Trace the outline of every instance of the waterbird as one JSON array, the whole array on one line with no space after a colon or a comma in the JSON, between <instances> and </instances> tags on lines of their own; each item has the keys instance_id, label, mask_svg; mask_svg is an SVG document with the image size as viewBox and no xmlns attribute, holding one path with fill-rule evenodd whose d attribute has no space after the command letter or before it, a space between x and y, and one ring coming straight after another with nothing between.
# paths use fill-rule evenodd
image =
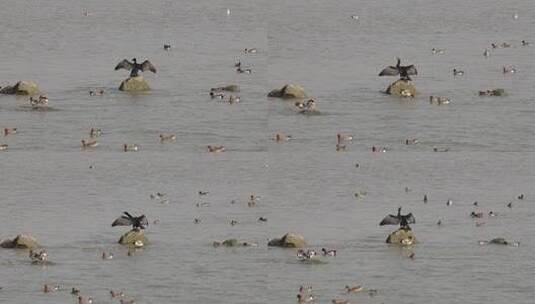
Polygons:
<instances>
[{"instance_id":1,"label":"waterbird","mask_svg":"<svg viewBox=\"0 0 535 304\"><path fill-rule=\"evenodd\" d=\"M243 69L240 67L239 66L236 70L236 72L241 73L251 74L252 72L253 71L249 68Z\"/></svg>"},{"instance_id":2,"label":"waterbird","mask_svg":"<svg viewBox=\"0 0 535 304\"><path fill-rule=\"evenodd\" d=\"M447 206L449 206L453 204L452 200L450 199L448 199L446 203Z\"/></svg>"},{"instance_id":3,"label":"waterbird","mask_svg":"<svg viewBox=\"0 0 535 304\"><path fill-rule=\"evenodd\" d=\"M428 198L426 194L424 194L423 202L426 203L428 202Z\"/></svg>"},{"instance_id":4,"label":"waterbird","mask_svg":"<svg viewBox=\"0 0 535 304\"><path fill-rule=\"evenodd\" d=\"M331 303L334 304L348 304L350 303L349 300L339 299L332 299Z\"/></svg>"},{"instance_id":5,"label":"waterbird","mask_svg":"<svg viewBox=\"0 0 535 304\"><path fill-rule=\"evenodd\" d=\"M256 203L259 197L254 195L255 194L251 194L248 202L248 207L252 207L256 206Z\"/></svg>"},{"instance_id":6,"label":"waterbird","mask_svg":"<svg viewBox=\"0 0 535 304\"><path fill-rule=\"evenodd\" d=\"M160 139L160 142L165 143L163 142L175 141L176 139L176 135L174 134L161 134L159 135Z\"/></svg>"},{"instance_id":7,"label":"waterbird","mask_svg":"<svg viewBox=\"0 0 535 304\"><path fill-rule=\"evenodd\" d=\"M309 295L309 296L305 298L302 294L298 294L297 297L297 302L298 304L302 304L313 303L315 299L314 298L312 295Z\"/></svg>"},{"instance_id":8,"label":"waterbird","mask_svg":"<svg viewBox=\"0 0 535 304\"><path fill-rule=\"evenodd\" d=\"M225 95L224 94L220 92L218 93L214 93L214 91L210 91L210 94L209 92L211 99L217 98L220 99L224 99Z\"/></svg>"},{"instance_id":9,"label":"waterbird","mask_svg":"<svg viewBox=\"0 0 535 304\"><path fill-rule=\"evenodd\" d=\"M454 77L458 76L462 76L464 75L464 71L460 70L458 70L455 68L454 67L453 72Z\"/></svg>"},{"instance_id":10,"label":"waterbird","mask_svg":"<svg viewBox=\"0 0 535 304\"><path fill-rule=\"evenodd\" d=\"M315 100L311 99L310 99L305 103L300 103L296 102L295 105L296 106L300 109L299 113L303 114L314 113L312 112L317 112L316 104Z\"/></svg>"},{"instance_id":11,"label":"waterbird","mask_svg":"<svg viewBox=\"0 0 535 304\"><path fill-rule=\"evenodd\" d=\"M139 151L139 146L136 144L125 144L127 143L123 144L123 151L126 152L135 152Z\"/></svg>"},{"instance_id":12,"label":"waterbird","mask_svg":"<svg viewBox=\"0 0 535 304\"><path fill-rule=\"evenodd\" d=\"M125 211L124 213L111 224L112 227L117 226L133 226L134 229L145 229L148 225L148 221L145 215L142 215L137 217L133 216L127 212Z\"/></svg>"},{"instance_id":13,"label":"waterbird","mask_svg":"<svg viewBox=\"0 0 535 304\"><path fill-rule=\"evenodd\" d=\"M354 20L359 20L359 16L357 15L351 15L350 17Z\"/></svg>"},{"instance_id":14,"label":"waterbird","mask_svg":"<svg viewBox=\"0 0 535 304\"><path fill-rule=\"evenodd\" d=\"M99 145L97 141L96 140L88 141L87 141L83 139L81 141L81 148L83 149L90 148L94 148L98 146Z\"/></svg>"},{"instance_id":15,"label":"waterbird","mask_svg":"<svg viewBox=\"0 0 535 304\"><path fill-rule=\"evenodd\" d=\"M265 222L267 222L267 218L261 216L261 217L258 218L258 221Z\"/></svg>"},{"instance_id":16,"label":"waterbird","mask_svg":"<svg viewBox=\"0 0 535 304\"><path fill-rule=\"evenodd\" d=\"M104 90L100 89L102 90L96 91L90 90L89 93L90 96L100 96L104 95Z\"/></svg>"},{"instance_id":17,"label":"waterbird","mask_svg":"<svg viewBox=\"0 0 535 304\"><path fill-rule=\"evenodd\" d=\"M336 256L337 251L333 249L328 250L324 248L321 249L323 255L326 256Z\"/></svg>"},{"instance_id":18,"label":"waterbird","mask_svg":"<svg viewBox=\"0 0 535 304\"><path fill-rule=\"evenodd\" d=\"M407 214L405 215L401 215L401 206L400 208L399 206L397 215L388 214L380 223L379 226L386 225L397 225L399 224L401 228L405 228L410 229L409 224L411 224L415 223L415 219L412 213Z\"/></svg>"},{"instance_id":19,"label":"waterbird","mask_svg":"<svg viewBox=\"0 0 535 304\"><path fill-rule=\"evenodd\" d=\"M60 288L60 286L58 285L50 286L52 285L44 284L43 287L43 292L46 293L54 292L59 290Z\"/></svg>"},{"instance_id":20,"label":"waterbird","mask_svg":"<svg viewBox=\"0 0 535 304\"><path fill-rule=\"evenodd\" d=\"M524 40L522 40L521 43L522 46L529 46L531 43Z\"/></svg>"},{"instance_id":21,"label":"waterbird","mask_svg":"<svg viewBox=\"0 0 535 304\"><path fill-rule=\"evenodd\" d=\"M111 253L106 253L104 250L102 253L102 259L104 260L108 260L113 259L114 256L113 253L109 252Z\"/></svg>"},{"instance_id":22,"label":"waterbird","mask_svg":"<svg viewBox=\"0 0 535 304\"><path fill-rule=\"evenodd\" d=\"M478 212L472 211L470 214L471 217L474 218L482 218L483 216L483 212Z\"/></svg>"},{"instance_id":23,"label":"waterbird","mask_svg":"<svg viewBox=\"0 0 535 304\"><path fill-rule=\"evenodd\" d=\"M72 287L71 292L72 295L78 295L80 294L80 290L78 288Z\"/></svg>"},{"instance_id":24,"label":"waterbird","mask_svg":"<svg viewBox=\"0 0 535 304\"><path fill-rule=\"evenodd\" d=\"M199 190L198 193L201 197L202 196L209 194L209 191L205 191Z\"/></svg>"},{"instance_id":25,"label":"waterbird","mask_svg":"<svg viewBox=\"0 0 535 304\"><path fill-rule=\"evenodd\" d=\"M291 135L287 135L283 133L276 133L274 137L273 138L275 141L280 143L281 142L289 141L292 137Z\"/></svg>"},{"instance_id":26,"label":"waterbird","mask_svg":"<svg viewBox=\"0 0 535 304\"><path fill-rule=\"evenodd\" d=\"M483 54L484 57L489 57L491 54L489 49L485 49L485 50Z\"/></svg>"},{"instance_id":27,"label":"waterbird","mask_svg":"<svg viewBox=\"0 0 535 304\"><path fill-rule=\"evenodd\" d=\"M6 144L0 144L0 151L6 151L8 147L8 145Z\"/></svg>"},{"instance_id":28,"label":"waterbird","mask_svg":"<svg viewBox=\"0 0 535 304\"><path fill-rule=\"evenodd\" d=\"M124 297L124 293L122 292L116 292L112 290L110 290L110 294L111 298L113 298Z\"/></svg>"},{"instance_id":29,"label":"waterbird","mask_svg":"<svg viewBox=\"0 0 535 304\"><path fill-rule=\"evenodd\" d=\"M432 51L433 54L440 55L445 53L445 50L441 49L433 48Z\"/></svg>"},{"instance_id":30,"label":"waterbird","mask_svg":"<svg viewBox=\"0 0 535 304\"><path fill-rule=\"evenodd\" d=\"M518 13L514 13L513 15L513 19L516 20L520 17L519 16Z\"/></svg>"},{"instance_id":31,"label":"waterbird","mask_svg":"<svg viewBox=\"0 0 535 304\"><path fill-rule=\"evenodd\" d=\"M231 95L230 94L228 101L229 104L238 103L240 102L240 98L239 96Z\"/></svg>"},{"instance_id":32,"label":"waterbird","mask_svg":"<svg viewBox=\"0 0 535 304\"><path fill-rule=\"evenodd\" d=\"M228 8L227 7L226 13L227 15L231 15L231 10Z\"/></svg>"},{"instance_id":33,"label":"waterbird","mask_svg":"<svg viewBox=\"0 0 535 304\"><path fill-rule=\"evenodd\" d=\"M524 198L524 194L520 194L517 198L520 200L523 200Z\"/></svg>"},{"instance_id":34,"label":"waterbird","mask_svg":"<svg viewBox=\"0 0 535 304\"><path fill-rule=\"evenodd\" d=\"M100 137L102 134L102 130L99 128L91 128L89 134L91 138L98 137Z\"/></svg>"},{"instance_id":35,"label":"waterbird","mask_svg":"<svg viewBox=\"0 0 535 304\"><path fill-rule=\"evenodd\" d=\"M339 133L337 135L338 142L347 141L351 141L353 140L353 136L351 135L346 135L348 134L344 135Z\"/></svg>"},{"instance_id":36,"label":"waterbird","mask_svg":"<svg viewBox=\"0 0 535 304\"><path fill-rule=\"evenodd\" d=\"M346 292L349 293L354 293L359 292L363 290L363 287L360 285L353 286L351 287L347 285L345 287Z\"/></svg>"},{"instance_id":37,"label":"waterbird","mask_svg":"<svg viewBox=\"0 0 535 304\"><path fill-rule=\"evenodd\" d=\"M30 97L30 104L33 108L44 107L48 105L48 98L45 96L42 95L37 99L32 98L34 97Z\"/></svg>"},{"instance_id":38,"label":"waterbird","mask_svg":"<svg viewBox=\"0 0 535 304\"><path fill-rule=\"evenodd\" d=\"M507 205L508 208L512 208L512 202L509 202Z\"/></svg>"},{"instance_id":39,"label":"waterbird","mask_svg":"<svg viewBox=\"0 0 535 304\"><path fill-rule=\"evenodd\" d=\"M441 219L440 218L437 222L437 224L439 227L442 223Z\"/></svg>"},{"instance_id":40,"label":"waterbird","mask_svg":"<svg viewBox=\"0 0 535 304\"><path fill-rule=\"evenodd\" d=\"M16 134L17 132L17 128L4 128L4 136L7 136L11 134Z\"/></svg>"},{"instance_id":41,"label":"waterbird","mask_svg":"<svg viewBox=\"0 0 535 304\"><path fill-rule=\"evenodd\" d=\"M208 145L207 147L209 152L214 153L224 152L225 151L225 147L223 146L216 146Z\"/></svg>"},{"instance_id":42,"label":"waterbird","mask_svg":"<svg viewBox=\"0 0 535 304\"><path fill-rule=\"evenodd\" d=\"M164 44L163 46L164 50L168 51L171 50L171 45L169 44Z\"/></svg>"},{"instance_id":43,"label":"waterbird","mask_svg":"<svg viewBox=\"0 0 535 304\"><path fill-rule=\"evenodd\" d=\"M114 70L117 70L122 69L131 70L130 77L136 77L139 75L139 71L145 72L146 71L150 71L154 73L156 73L156 69L149 60L145 60L142 64L137 63L137 62L136 58L133 58L131 62L126 59L125 59L118 63Z\"/></svg>"},{"instance_id":44,"label":"waterbird","mask_svg":"<svg viewBox=\"0 0 535 304\"><path fill-rule=\"evenodd\" d=\"M252 54L257 53L257 49L255 48L246 48L242 51L247 54Z\"/></svg>"},{"instance_id":45,"label":"waterbird","mask_svg":"<svg viewBox=\"0 0 535 304\"><path fill-rule=\"evenodd\" d=\"M516 69L514 66L504 66L503 69L503 74L512 74L516 73L517 70Z\"/></svg>"},{"instance_id":46,"label":"waterbird","mask_svg":"<svg viewBox=\"0 0 535 304\"><path fill-rule=\"evenodd\" d=\"M397 62L396 66L388 66L382 70L379 74L379 76L395 76L400 75L400 79L405 80L410 80L412 79L408 76L411 75L417 75L417 71L414 65L405 66L401 66L400 63L400 58L396 58Z\"/></svg>"}]
</instances>

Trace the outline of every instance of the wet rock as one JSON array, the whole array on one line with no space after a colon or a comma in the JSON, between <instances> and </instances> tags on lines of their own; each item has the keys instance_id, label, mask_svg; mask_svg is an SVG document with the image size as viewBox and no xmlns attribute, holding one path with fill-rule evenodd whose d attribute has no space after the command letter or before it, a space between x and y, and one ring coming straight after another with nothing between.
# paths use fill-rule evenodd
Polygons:
<instances>
[{"instance_id":1,"label":"wet rock","mask_svg":"<svg viewBox=\"0 0 535 304\"><path fill-rule=\"evenodd\" d=\"M268 97L274 97L286 99L302 99L307 98L307 94L303 88L301 86L293 84L288 84L279 89L275 89L268 93Z\"/></svg>"},{"instance_id":2,"label":"wet rock","mask_svg":"<svg viewBox=\"0 0 535 304\"><path fill-rule=\"evenodd\" d=\"M31 249L39 248L40 246L37 241L36 238L30 235L26 234L19 234L12 240L5 240L0 243L0 247L5 248Z\"/></svg>"},{"instance_id":3,"label":"wet rock","mask_svg":"<svg viewBox=\"0 0 535 304\"><path fill-rule=\"evenodd\" d=\"M411 245L417 243L417 241L413 234L412 230L401 228L399 228L399 229L391 233L386 240L386 243L393 244L401 245L402 246Z\"/></svg>"},{"instance_id":4,"label":"wet rock","mask_svg":"<svg viewBox=\"0 0 535 304\"><path fill-rule=\"evenodd\" d=\"M144 79L143 76L137 76L135 77L130 77L123 81L118 89L122 91L133 92L139 92L151 90L148 84Z\"/></svg>"},{"instance_id":5,"label":"wet rock","mask_svg":"<svg viewBox=\"0 0 535 304\"><path fill-rule=\"evenodd\" d=\"M123 245L128 245L132 246L139 247L146 245L148 242L148 240L144 234L144 231L141 229L136 229L136 228L127 232L121 236L118 242Z\"/></svg>"},{"instance_id":6,"label":"wet rock","mask_svg":"<svg viewBox=\"0 0 535 304\"><path fill-rule=\"evenodd\" d=\"M395 96L406 97L414 97L417 93L417 92L416 88L413 83L407 80L404 80L400 79L389 85L390 86L386 89L385 93L388 94Z\"/></svg>"},{"instance_id":7,"label":"wet rock","mask_svg":"<svg viewBox=\"0 0 535 304\"><path fill-rule=\"evenodd\" d=\"M291 233L286 233L282 238L278 238L272 239L268 242L268 246L282 247L289 248L302 248L307 246L307 244L303 236L299 234Z\"/></svg>"},{"instance_id":8,"label":"wet rock","mask_svg":"<svg viewBox=\"0 0 535 304\"><path fill-rule=\"evenodd\" d=\"M3 87L0 91L1 94L5 94L26 95L34 95L39 93L39 89L36 83L32 81L19 81L13 86L9 86Z\"/></svg>"},{"instance_id":9,"label":"wet rock","mask_svg":"<svg viewBox=\"0 0 535 304\"><path fill-rule=\"evenodd\" d=\"M215 241L212 243L213 247L218 247L222 246L229 247L238 247L238 246L242 247L257 246L257 243L252 242L242 241L241 242L236 239L226 239L228 240L220 241Z\"/></svg>"},{"instance_id":10,"label":"wet rock","mask_svg":"<svg viewBox=\"0 0 535 304\"><path fill-rule=\"evenodd\" d=\"M223 86L221 87L211 88L211 92L225 91L232 92L239 92L239 87L236 85L232 84L232 85Z\"/></svg>"}]
</instances>

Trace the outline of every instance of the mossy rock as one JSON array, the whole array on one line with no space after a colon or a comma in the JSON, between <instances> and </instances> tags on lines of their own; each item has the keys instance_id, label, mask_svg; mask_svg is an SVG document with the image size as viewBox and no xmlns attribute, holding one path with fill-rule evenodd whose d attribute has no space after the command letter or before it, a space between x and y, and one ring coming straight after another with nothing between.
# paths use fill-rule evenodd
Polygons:
<instances>
[{"instance_id":1,"label":"mossy rock","mask_svg":"<svg viewBox=\"0 0 535 304\"><path fill-rule=\"evenodd\" d=\"M135 77L130 77L123 81L120 86L118 90L129 92L139 92L151 90L148 84L144 79L143 76L137 76Z\"/></svg>"},{"instance_id":2,"label":"mossy rock","mask_svg":"<svg viewBox=\"0 0 535 304\"><path fill-rule=\"evenodd\" d=\"M417 241L411 229L399 228L399 229L393 232L387 237L386 242L386 243L399 245L403 246L415 244L417 243Z\"/></svg>"},{"instance_id":3,"label":"mossy rock","mask_svg":"<svg viewBox=\"0 0 535 304\"><path fill-rule=\"evenodd\" d=\"M505 245L507 245L510 243L503 238L495 238L491 240L490 239L489 244Z\"/></svg>"},{"instance_id":4,"label":"mossy rock","mask_svg":"<svg viewBox=\"0 0 535 304\"><path fill-rule=\"evenodd\" d=\"M417 91L416 88L413 83L407 80L404 80L400 79L389 85L390 86L386 89L385 93L388 94L395 96L406 97L413 97L417 95Z\"/></svg>"},{"instance_id":5,"label":"mossy rock","mask_svg":"<svg viewBox=\"0 0 535 304\"><path fill-rule=\"evenodd\" d=\"M17 82L14 86L9 86L3 87L0 91L1 94L5 94L26 95L35 95L39 93L39 89L36 83L28 80L29 81L21 81Z\"/></svg>"},{"instance_id":6,"label":"mossy rock","mask_svg":"<svg viewBox=\"0 0 535 304\"><path fill-rule=\"evenodd\" d=\"M144 245L148 244L148 240L145 235L143 230L141 229L132 229L121 236L118 242L123 245L135 246L134 244L138 241L139 241Z\"/></svg>"},{"instance_id":7,"label":"mossy rock","mask_svg":"<svg viewBox=\"0 0 535 304\"><path fill-rule=\"evenodd\" d=\"M5 248L29 249L33 249L42 247L38 244L38 243L35 237L25 234L21 234L16 236L13 240L5 240L0 243L0 247Z\"/></svg>"},{"instance_id":8,"label":"mossy rock","mask_svg":"<svg viewBox=\"0 0 535 304\"><path fill-rule=\"evenodd\" d=\"M274 97L286 99L302 99L307 98L308 95L302 87L298 85L292 84L288 84L279 89L275 89L268 93L268 97Z\"/></svg>"},{"instance_id":9,"label":"mossy rock","mask_svg":"<svg viewBox=\"0 0 535 304\"><path fill-rule=\"evenodd\" d=\"M283 236L284 237L272 239L268 242L268 246L280 247L289 248L303 248L307 246L307 244L303 236L299 234L292 233L288 233Z\"/></svg>"}]
</instances>

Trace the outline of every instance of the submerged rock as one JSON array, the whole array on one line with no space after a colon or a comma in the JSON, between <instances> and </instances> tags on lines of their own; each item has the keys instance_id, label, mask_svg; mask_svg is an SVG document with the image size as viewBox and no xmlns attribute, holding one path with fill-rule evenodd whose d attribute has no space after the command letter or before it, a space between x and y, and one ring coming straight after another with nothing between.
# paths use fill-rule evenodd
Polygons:
<instances>
[{"instance_id":1,"label":"submerged rock","mask_svg":"<svg viewBox=\"0 0 535 304\"><path fill-rule=\"evenodd\" d=\"M282 247L289 248L302 248L307 246L307 244L303 236L299 234L292 233L288 233L283 236L284 237L272 239L268 242L268 246Z\"/></svg>"},{"instance_id":2,"label":"submerged rock","mask_svg":"<svg viewBox=\"0 0 535 304\"><path fill-rule=\"evenodd\" d=\"M413 234L412 230L407 229L403 228L399 228L399 229L391 233L386 240L386 243L393 244L395 244L403 246L411 245L417 243L417 241Z\"/></svg>"},{"instance_id":3,"label":"submerged rock","mask_svg":"<svg viewBox=\"0 0 535 304\"><path fill-rule=\"evenodd\" d=\"M141 229L134 228L121 236L118 242L123 245L128 245L137 247L141 247L147 244L148 240L144 234L144 231Z\"/></svg>"},{"instance_id":4,"label":"submerged rock","mask_svg":"<svg viewBox=\"0 0 535 304\"><path fill-rule=\"evenodd\" d=\"M228 247L235 247L239 246L242 247L257 246L257 244L252 242L242 241L241 242L236 239L226 239L228 240L220 241L214 241L212 245L215 247L223 246Z\"/></svg>"},{"instance_id":5,"label":"submerged rock","mask_svg":"<svg viewBox=\"0 0 535 304\"><path fill-rule=\"evenodd\" d=\"M144 79L142 75L134 77L130 77L123 81L118 89L122 91L135 92L147 91L151 89L150 88L148 84Z\"/></svg>"},{"instance_id":6,"label":"submerged rock","mask_svg":"<svg viewBox=\"0 0 535 304\"><path fill-rule=\"evenodd\" d=\"M13 86L9 86L3 87L0 91L1 94L6 94L27 95L34 95L38 93L39 89L36 83L32 81L19 81Z\"/></svg>"},{"instance_id":7,"label":"submerged rock","mask_svg":"<svg viewBox=\"0 0 535 304\"><path fill-rule=\"evenodd\" d=\"M301 86L293 84L288 84L279 89L275 89L268 93L268 97L274 97L286 99L303 99L307 97L308 96L305 91Z\"/></svg>"},{"instance_id":8,"label":"submerged rock","mask_svg":"<svg viewBox=\"0 0 535 304\"><path fill-rule=\"evenodd\" d=\"M37 241L36 238L30 235L26 234L19 234L12 240L5 240L0 243L0 247L5 248L31 249L39 248L40 246Z\"/></svg>"},{"instance_id":9,"label":"submerged rock","mask_svg":"<svg viewBox=\"0 0 535 304\"><path fill-rule=\"evenodd\" d=\"M404 80L400 79L389 85L389 86L384 93L396 96L405 97L414 97L417 93L416 87L415 87L413 83L407 80Z\"/></svg>"}]
</instances>

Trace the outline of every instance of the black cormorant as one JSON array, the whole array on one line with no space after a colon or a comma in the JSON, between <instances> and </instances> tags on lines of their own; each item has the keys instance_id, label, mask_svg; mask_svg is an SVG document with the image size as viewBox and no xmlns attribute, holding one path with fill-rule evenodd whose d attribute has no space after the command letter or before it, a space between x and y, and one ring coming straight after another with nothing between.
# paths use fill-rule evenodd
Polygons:
<instances>
[{"instance_id":1,"label":"black cormorant","mask_svg":"<svg viewBox=\"0 0 535 304\"><path fill-rule=\"evenodd\" d=\"M399 224L401 228L406 228L410 229L409 224L411 224L415 223L415 219L412 213L407 214L405 215L401 215L401 207L399 207L397 215L388 215L381 221L379 225L397 225Z\"/></svg>"},{"instance_id":2,"label":"black cormorant","mask_svg":"<svg viewBox=\"0 0 535 304\"><path fill-rule=\"evenodd\" d=\"M126 59L122 60L115 68L115 70L118 70L122 68L127 70L131 70L130 77L135 77L139 75L139 71L143 71L143 72L148 70L154 72L152 73L156 73L156 69L151 63L149 60L145 60L142 64L137 63L137 62L136 58L133 58L131 62Z\"/></svg>"},{"instance_id":3,"label":"black cormorant","mask_svg":"<svg viewBox=\"0 0 535 304\"><path fill-rule=\"evenodd\" d=\"M399 74L400 75L400 79L405 80L410 80L412 79L408 76L411 75L417 75L417 71L414 65L405 66L401 66L400 64L400 60L398 57L396 66L389 66L383 69L379 74L379 76L395 76Z\"/></svg>"},{"instance_id":4,"label":"black cormorant","mask_svg":"<svg viewBox=\"0 0 535 304\"><path fill-rule=\"evenodd\" d=\"M148 221L145 215L142 215L138 217L133 216L127 212L122 212L125 214L118 218L112 223L112 227L117 226L128 226L132 225L134 229L136 228L141 229L145 229L146 226L148 226Z\"/></svg>"}]
</instances>

